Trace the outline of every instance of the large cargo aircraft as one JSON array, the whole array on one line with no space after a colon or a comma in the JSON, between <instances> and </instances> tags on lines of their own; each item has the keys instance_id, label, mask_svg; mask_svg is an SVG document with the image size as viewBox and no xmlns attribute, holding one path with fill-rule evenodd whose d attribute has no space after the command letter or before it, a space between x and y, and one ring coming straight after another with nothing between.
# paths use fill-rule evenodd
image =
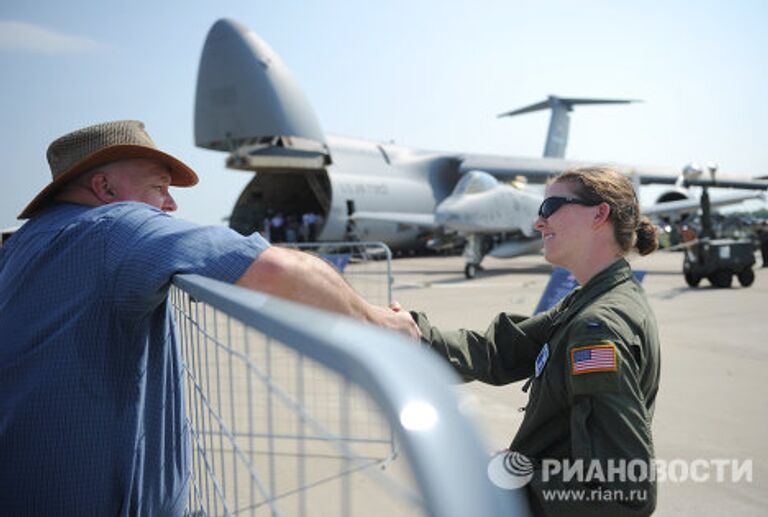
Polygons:
<instances>
[{"instance_id":1,"label":"large cargo aircraft","mask_svg":"<svg viewBox=\"0 0 768 517\"><path fill-rule=\"evenodd\" d=\"M235 202L229 226L244 234L262 229L265 218L272 214L319 214L322 219L315 238L321 241L359 240L383 241L395 250L424 247L430 237L440 236L444 229L434 221L437 206L451 195L458 182L470 171L479 170L505 181L524 175L530 183L539 183L567 168L605 163L564 160L568 126L568 112L577 104L628 102L602 99L563 99L551 96L547 101L505 114L514 115L544 108L553 110L544 157L524 158L421 150L406 146L331 136L324 132L309 102L279 56L253 31L230 19L216 21L206 39L199 66L195 112L195 141L198 146L227 153L227 167L256 173ZM682 170L609 164L632 176L638 184L661 183L670 186L656 198L656 203L688 199L687 187L701 180L701 169L689 166ZM739 182L731 181L720 185L738 187Z\"/></svg>"}]
</instances>

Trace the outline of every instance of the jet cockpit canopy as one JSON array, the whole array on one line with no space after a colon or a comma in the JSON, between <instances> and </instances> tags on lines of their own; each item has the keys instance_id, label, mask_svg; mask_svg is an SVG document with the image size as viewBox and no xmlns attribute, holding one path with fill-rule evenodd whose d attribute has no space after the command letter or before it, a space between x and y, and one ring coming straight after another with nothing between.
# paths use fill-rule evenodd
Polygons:
<instances>
[{"instance_id":1,"label":"jet cockpit canopy","mask_svg":"<svg viewBox=\"0 0 768 517\"><path fill-rule=\"evenodd\" d=\"M485 192L491 190L499 185L498 180L489 174L478 170L471 170L464 174L455 187L453 191L453 195L458 195L475 194Z\"/></svg>"}]
</instances>

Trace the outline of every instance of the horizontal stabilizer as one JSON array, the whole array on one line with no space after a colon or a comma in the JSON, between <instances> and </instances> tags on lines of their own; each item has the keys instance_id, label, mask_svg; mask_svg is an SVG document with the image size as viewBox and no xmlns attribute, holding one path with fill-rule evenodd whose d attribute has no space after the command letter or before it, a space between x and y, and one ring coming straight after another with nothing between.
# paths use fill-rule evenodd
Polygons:
<instances>
[{"instance_id":1,"label":"horizontal stabilizer","mask_svg":"<svg viewBox=\"0 0 768 517\"><path fill-rule=\"evenodd\" d=\"M575 105L613 104L625 104L643 101L632 99L608 99L586 98L566 98L555 96L549 96L547 100L514 110L497 115L498 117L513 116L537 111L545 109L553 109L557 106L561 106L570 112Z\"/></svg>"},{"instance_id":2,"label":"horizontal stabilizer","mask_svg":"<svg viewBox=\"0 0 768 517\"><path fill-rule=\"evenodd\" d=\"M569 113L575 105L618 104L625 104L640 101L628 99L566 98L550 95L546 100L515 110L500 114L497 117L513 116L545 109L551 109L551 117L543 157L564 158L567 144L569 127Z\"/></svg>"}]
</instances>

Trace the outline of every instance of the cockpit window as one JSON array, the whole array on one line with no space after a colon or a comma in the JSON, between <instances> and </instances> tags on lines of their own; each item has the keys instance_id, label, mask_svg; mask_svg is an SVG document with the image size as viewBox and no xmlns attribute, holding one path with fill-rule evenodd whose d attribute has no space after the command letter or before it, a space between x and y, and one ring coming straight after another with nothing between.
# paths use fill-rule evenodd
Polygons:
<instances>
[{"instance_id":1,"label":"cockpit window","mask_svg":"<svg viewBox=\"0 0 768 517\"><path fill-rule=\"evenodd\" d=\"M453 194L457 195L466 194L474 194L484 192L492 189L498 185L498 181L494 177L487 173L480 171L473 170L466 173L459 181L454 189Z\"/></svg>"}]
</instances>

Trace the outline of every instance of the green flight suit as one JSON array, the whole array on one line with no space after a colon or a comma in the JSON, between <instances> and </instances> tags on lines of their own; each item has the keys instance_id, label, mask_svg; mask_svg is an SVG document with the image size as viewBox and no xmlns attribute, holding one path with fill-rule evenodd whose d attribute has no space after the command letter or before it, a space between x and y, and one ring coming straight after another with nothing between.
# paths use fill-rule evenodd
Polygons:
<instances>
[{"instance_id":1,"label":"green flight suit","mask_svg":"<svg viewBox=\"0 0 768 517\"><path fill-rule=\"evenodd\" d=\"M624 259L619 259L548 311L526 319L503 313L498 315L484 333L463 330L444 332L432 326L423 313L411 313L430 347L448 360L464 379L499 385L530 378L530 396L523 421L509 448L523 454L534 463L534 477L527 487L533 509L537 514L598 515L649 515L656 507L656 487L652 476L643 476L642 470L633 470L634 479L608 478L610 462L643 462L649 470L653 456L651 425L660 372L660 350L657 325L642 288ZM605 478L590 476L586 479L564 480L557 476L542 477L542 460L583 460L585 468L598 461ZM584 491L584 501L545 501L553 489L571 489ZM535 377L535 362L546 343L549 355L539 375ZM596 359L602 353L603 363L589 362L592 353Z\"/></svg>"}]
</instances>

